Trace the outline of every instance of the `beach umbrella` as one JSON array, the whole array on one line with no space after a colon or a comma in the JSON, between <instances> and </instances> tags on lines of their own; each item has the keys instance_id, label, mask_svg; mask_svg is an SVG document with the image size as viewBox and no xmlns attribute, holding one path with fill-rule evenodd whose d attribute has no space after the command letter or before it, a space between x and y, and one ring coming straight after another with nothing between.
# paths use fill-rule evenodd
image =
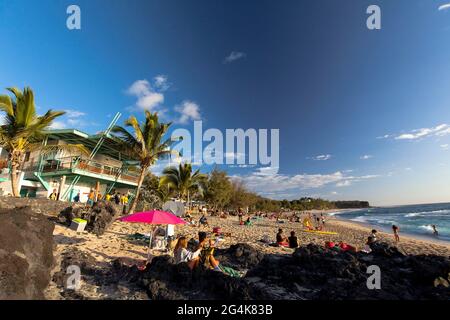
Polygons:
<instances>
[{"instance_id":1,"label":"beach umbrella","mask_svg":"<svg viewBox=\"0 0 450 320\"><path fill-rule=\"evenodd\" d=\"M169 212L157 210L152 210L150 211L134 213L120 218L118 220L123 222L134 223L139 223L155 225L175 225L186 224L186 221ZM153 229L150 235L149 246L149 254L150 250L154 230Z\"/></svg>"},{"instance_id":2,"label":"beach umbrella","mask_svg":"<svg viewBox=\"0 0 450 320\"><path fill-rule=\"evenodd\" d=\"M152 210L150 211L134 213L120 218L118 219L123 222L138 223L150 224L157 225L165 225L170 224L174 225L183 224L187 224L184 220L178 217L174 214L169 212L157 210Z\"/></svg>"}]
</instances>

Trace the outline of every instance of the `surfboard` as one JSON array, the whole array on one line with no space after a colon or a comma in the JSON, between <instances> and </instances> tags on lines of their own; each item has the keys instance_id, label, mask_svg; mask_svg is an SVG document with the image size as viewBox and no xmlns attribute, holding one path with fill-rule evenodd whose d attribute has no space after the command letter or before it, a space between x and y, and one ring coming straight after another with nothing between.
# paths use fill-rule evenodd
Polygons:
<instances>
[{"instance_id":1,"label":"surfboard","mask_svg":"<svg viewBox=\"0 0 450 320\"><path fill-rule=\"evenodd\" d=\"M336 235L339 233L335 232L326 231L312 230L302 230L302 231L310 233L322 234L327 235Z\"/></svg>"}]
</instances>

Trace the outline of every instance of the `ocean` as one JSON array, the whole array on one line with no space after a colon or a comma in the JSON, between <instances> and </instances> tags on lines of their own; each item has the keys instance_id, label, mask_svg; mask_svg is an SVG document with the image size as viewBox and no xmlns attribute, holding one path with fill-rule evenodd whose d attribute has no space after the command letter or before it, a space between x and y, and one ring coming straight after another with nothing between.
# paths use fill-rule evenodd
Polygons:
<instances>
[{"instance_id":1,"label":"ocean","mask_svg":"<svg viewBox=\"0 0 450 320\"><path fill-rule=\"evenodd\" d=\"M381 207L377 207L348 212L332 213L335 217L368 224L374 227L378 227L385 231L392 232L391 226L394 224L400 227L400 238L402 233L421 236L443 241L450 241L450 203L440 203L436 204L408 205L403 206ZM431 225L436 225L439 235L434 237Z\"/></svg>"}]
</instances>

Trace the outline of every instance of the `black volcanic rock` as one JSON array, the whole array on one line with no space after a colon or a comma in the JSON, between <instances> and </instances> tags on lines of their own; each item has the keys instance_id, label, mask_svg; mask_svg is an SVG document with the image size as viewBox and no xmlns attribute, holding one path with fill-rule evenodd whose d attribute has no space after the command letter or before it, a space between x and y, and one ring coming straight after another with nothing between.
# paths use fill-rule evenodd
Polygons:
<instances>
[{"instance_id":1,"label":"black volcanic rock","mask_svg":"<svg viewBox=\"0 0 450 320\"><path fill-rule=\"evenodd\" d=\"M73 206L67 207L59 213L58 218L59 222L64 224L70 226L72 220L76 218L80 218L86 220L87 222L86 230L93 233L97 235L102 235L114 221L117 216L117 211L115 207L109 202L103 201L98 201L91 207L87 207Z\"/></svg>"},{"instance_id":2,"label":"black volcanic rock","mask_svg":"<svg viewBox=\"0 0 450 320\"><path fill-rule=\"evenodd\" d=\"M244 300L248 299L265 300L298 300L309 299L336 300L400 300L427 299L450 300L450 290L448 286L450 267L450 259L446 257L427 255L404 255L395 248L382 243L377 243L372 253L337 252L312 244L298 248L292 255L283 255L267 254L258 262L260 255L253 252L254 249L244 244L238 244L224 250L217 250L217 257L225 264L232 265L237 269L246 267L256 263L243 278L234 278L220 272L198 268L192 272L184 263L175 265L172 256L162 256L154 258L144 271L121 267L121 275L126 274L128 278L138 282L144 288L151 299L225 299ZM367 286L368 273L367 268L371 265L377 265L381 271L381 289L370 290Z\"/></svg>"},{"instance_id":3,"label":"black volcanic rock","mask_svg":"<svg viewBox=\"0 0 450 320\"><path fill-rule=\"evenodd\" d=\"M21 207L23 208L5 209L0 209L0 299L44 299L44 291L51 279L51 271L54 262L53 253L53 235L54 225L45 217L32 211L30 207Z\"/></svg>"}]
</instances>

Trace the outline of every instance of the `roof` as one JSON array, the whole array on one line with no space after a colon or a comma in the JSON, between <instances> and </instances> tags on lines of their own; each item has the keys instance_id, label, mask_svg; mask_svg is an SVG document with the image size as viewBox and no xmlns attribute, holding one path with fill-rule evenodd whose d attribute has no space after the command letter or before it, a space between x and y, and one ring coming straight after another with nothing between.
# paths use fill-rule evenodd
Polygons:
<instances>
[{"instance_id":1,"label":"roof","mask_svg":"<svg viewBox=\"0 0 450 320\"><path fill-rule=\"evenodd\" d=\"M93 135L88 134L79 130L73 129L56 129L54 130L48 130L44 131L50 141L53 140L62 140L68 143L73 144L81 144L91 150L94 148L103 135L102 133ZM116 138L109 134L105 138L99 150L98 149L98 154L107 155L115 159L123 161L134 161L138 160L126 156L119 152L117 148L117 142Z\"/></svg>"}]
</instances>

